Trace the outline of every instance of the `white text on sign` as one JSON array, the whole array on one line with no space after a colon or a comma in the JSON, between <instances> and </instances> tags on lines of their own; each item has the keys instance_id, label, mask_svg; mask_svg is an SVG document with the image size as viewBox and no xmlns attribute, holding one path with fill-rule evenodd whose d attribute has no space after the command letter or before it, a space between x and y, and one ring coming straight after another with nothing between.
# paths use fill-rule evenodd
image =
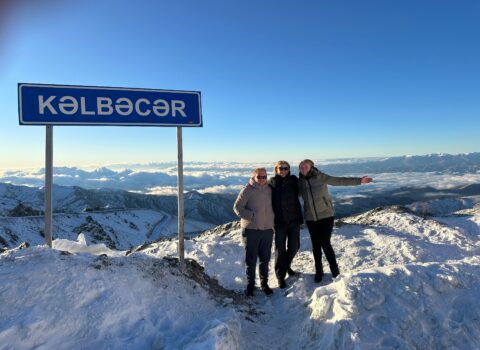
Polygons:
<instances>
[{"instance_id":1,"label":"white text on sign","mask_svg":"<svg viewBox=\"0 0 480 350\"><path fill-rule=\"evenodd\" d=\"M58 115L58 111L66 115L73 115L79 112L82 115L99 115L108 116L113 114L115 110L119 115L128 116L134 112L141 116L147 116L152 113L159 117L165 117L170 115L175 118L178 115L182 117L187 117L185 110L185 102L181 100L171 100L157 99L153 101L146 98L140 98L132 101L130 98L122 97L116 99L115 101L108 97L96 97L95 109L87 110L86 101L86 97L79 97L78 99L72 96L63 96L59 98L56 96L48 96L38 95L38 113L42 115L48 110L52 115Z\"/></svg>"}]
</instances>

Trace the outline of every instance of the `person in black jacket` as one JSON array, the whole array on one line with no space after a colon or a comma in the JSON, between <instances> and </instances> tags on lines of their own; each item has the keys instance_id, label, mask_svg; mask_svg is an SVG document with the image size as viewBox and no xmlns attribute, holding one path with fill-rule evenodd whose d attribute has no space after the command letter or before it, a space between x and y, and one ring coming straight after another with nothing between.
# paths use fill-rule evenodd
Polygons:
<instances>
[{"instance_id":1,"label":"person in black jacket","mask_svg":"<svg viewBox=\"0 0 480 350\"><path fill-rule=\"evenodd\" d=\"M287 273L292 276L296 274L291 268L291 264L300 246L300 226L303 222L302 212L299 200L298 179L295 175L290 175L290 166L288 162L282 160L275 163L275 176L269 180L269 184L272 189L272 204L275 216L274 222L275 236L275 271L279 287L283 289L286 287L285 278Z\"/></svg>"}]
</instances>

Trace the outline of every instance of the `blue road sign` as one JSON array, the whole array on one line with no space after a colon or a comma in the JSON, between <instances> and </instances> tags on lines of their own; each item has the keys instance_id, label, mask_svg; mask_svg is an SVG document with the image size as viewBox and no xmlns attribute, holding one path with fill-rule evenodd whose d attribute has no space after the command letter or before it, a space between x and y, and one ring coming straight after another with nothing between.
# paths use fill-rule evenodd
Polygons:
<instances>
[{"instance_id":1,"label":"blue road sign","mask_svg":"<svg viewBox=\"0 0 480 350\"><path fill-rule=\"evenodd\" d=\"M201 96L200 92L192 91L161 90L149 89L102 87L57 85L18 83L19 112L19 124L24 125L107 125L130 126L167 126L202 127Z\"/></svg>"}]
</instances>

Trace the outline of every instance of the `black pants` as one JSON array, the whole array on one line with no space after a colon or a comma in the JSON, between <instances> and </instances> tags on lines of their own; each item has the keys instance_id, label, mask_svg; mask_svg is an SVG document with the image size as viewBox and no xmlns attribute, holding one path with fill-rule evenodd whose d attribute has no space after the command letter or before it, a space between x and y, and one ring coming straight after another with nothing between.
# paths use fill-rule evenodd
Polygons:
<instances>
[{"instance_id":1,"label":"black pants","mask_svg":"<svg viewBox=\"0 0 480 350\"><path fill-rule=\"evenodd\" d=\"M275 227L275 272L278 279L284 279L287 271L300 247L300 226L295 223Z\"/></svg>"},{"instance_id":2,"label":"black pants","mask_svg":"<svg viewBox=\"0 0 480 350\"><path fill-rule=\"evenodd\" d=\"M260 261L259 268L261 282L262 286L268 283L269 262L271 257L271 250L273 239L273 229L262 230L244 229L243 231L243 235L245 247L245 259L246 267L247 283L250 287L255 285L255 274L257 259Z\"/></svg>"},{"instance_id":3,"label":"black pants","mask_svg":"<svg viewBox=\"0 0 480 350\"><path fill-rule=\"evenodd\" d=\"M336 277L339 273L339 271L334 251L330 243L334 222L334 217L327 218L316 221L306 221L312 243L312 247L315 263L316 274L323 275L322 256L322 249L325 254L327 260L333 277Z\"/></svg>"}]
</instances>

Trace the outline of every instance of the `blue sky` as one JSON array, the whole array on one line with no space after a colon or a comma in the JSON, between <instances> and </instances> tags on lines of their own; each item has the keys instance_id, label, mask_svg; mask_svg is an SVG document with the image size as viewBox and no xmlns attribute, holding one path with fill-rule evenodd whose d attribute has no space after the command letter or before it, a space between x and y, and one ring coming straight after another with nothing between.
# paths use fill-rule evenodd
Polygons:
<instances>
[{"instance_id":1,"label":"blue sky","mask_svg":"<svg viewBox=\"0 0 480 350\"><path fill-rule=\"evenodd\" d=\"M189 161L271 161L285 159L389 156L411 154L480 152L480 25L480 3L476 1L276 1L87 1L77 2L53 1L36 2L24 0L4 2L0 19L0 168L37 167L44 165L44 126L18 126L17 99L17 82L191 90L202 91L204 127L184 129L184 160ZM76 165L176 161L176 128L112 127L86 127L54 126L54 165Z\"/></svg>"}]
</instances>

